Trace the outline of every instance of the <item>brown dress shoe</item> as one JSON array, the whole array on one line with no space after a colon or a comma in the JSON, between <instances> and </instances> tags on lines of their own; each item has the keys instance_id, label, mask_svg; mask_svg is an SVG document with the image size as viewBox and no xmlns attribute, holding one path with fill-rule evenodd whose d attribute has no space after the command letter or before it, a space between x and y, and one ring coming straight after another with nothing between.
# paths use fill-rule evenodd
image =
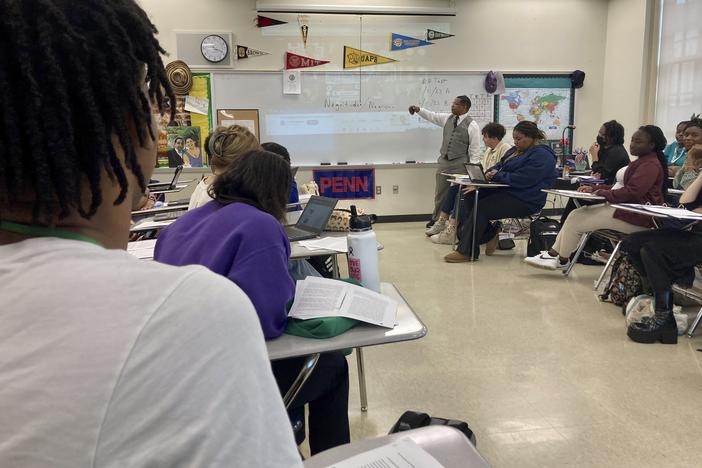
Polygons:
<instances>
[{"instance_id":1,"label":"brown dress shoe","mask_svg":"<svg viewBox=\"0 0 702 468\"><path fill-rule=\"evenodd\" d=\"M498 246L499 242L499 236L497 233L491 240L486 243L485 252L485 254L489 256L493 254L496 250Z\"/></svg>"},{"instance_id":2,"label":"brown dress shoe","mask_svg":"<svg viewBox=\"0 0 702 468\"><path fill-rule=\"evenodd\" d=\"M445 256L444 258L445 262L450 263L457 263L470 262L475 261L469 257L464 255L457 251L453 251Z\"/></svg>"}]
</instances>

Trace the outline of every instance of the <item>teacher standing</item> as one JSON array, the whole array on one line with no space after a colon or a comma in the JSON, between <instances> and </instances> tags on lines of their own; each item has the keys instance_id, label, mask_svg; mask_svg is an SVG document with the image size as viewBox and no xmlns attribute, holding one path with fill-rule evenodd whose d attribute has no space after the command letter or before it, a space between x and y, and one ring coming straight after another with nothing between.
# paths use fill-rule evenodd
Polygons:
<instances>
[{"instance_id":1,"label":"teacher standing","mask_svg":"<svg viewBox=\"0 0 702 468\"><path fill-rule=\"evenodd\" d=\"M464 164L468 162L479 164L481 156L479 143L481 137L479 125L467 114L471 107L471 101L467 96L463 95L455 98L451 106L451 113L438 113L413 105L409 107L409 112L412 116L416 113L422 118L443 128L443 139L438 160L439 166L436 173L434 208L432 219L426 226L431 227L439 216L443 199L450 185L441 172L465 172Z\"/></svg>"}]
</instances>

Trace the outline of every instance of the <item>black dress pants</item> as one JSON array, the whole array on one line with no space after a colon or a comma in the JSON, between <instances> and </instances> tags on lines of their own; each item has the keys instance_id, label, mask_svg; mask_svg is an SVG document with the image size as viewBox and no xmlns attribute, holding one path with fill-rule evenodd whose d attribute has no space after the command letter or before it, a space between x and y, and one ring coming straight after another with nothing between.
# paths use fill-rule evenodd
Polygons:
<instances>
[{"instance_id":1,"label":"black dress pants","mask_svg":"<svg viewBox=\"0 0 702 468\"><path fill-rule=\"evenodd\" d=\"M471 256L471 245L474 245L474 259L478 259L480 252L480 244L488 242L497 234L496 228L489 221L510 218L530 216L535 210L517 198L498 189L484 189L479 193L477 213L474 213L475 192L471 192L462 200L460 212L456 219L460 222L458 232L459 242L457 250L465 256ZM473 217L476 221L475 239L473 239Z\"/></svg>"},{"instance_id":2,"label":"black dress pants","mask_svg":"<svg viewBox=\"0 0 702 468\"><path fill-rule=\"evenodd\" d=\"M350 442L348 411L349 377L347 359L341 351L321 354L316 367L303 386L290 407L289 414L299 414L304 405L308 403L309 441L311 453L315 454L333 447ZM281 395L285 394L299 374L305 359L305 357L280 360L272 362L273 373L279 387Z\"/></svg>"},{"instance_id":3,"label":"black dress pants","mask_svg":"<svg viewBox=\"0 0 702 468\"><path fill-rule=\"evenodd\" d=\"M632 233L621 243L621 250L628 255L632 263L639 273L648 280L650 286L654 292L668 291L675 282L683 286L690 286L694 278L694 266L702 262L702 233L668 229L659 229Z\"/></svg>"}]
</instances>

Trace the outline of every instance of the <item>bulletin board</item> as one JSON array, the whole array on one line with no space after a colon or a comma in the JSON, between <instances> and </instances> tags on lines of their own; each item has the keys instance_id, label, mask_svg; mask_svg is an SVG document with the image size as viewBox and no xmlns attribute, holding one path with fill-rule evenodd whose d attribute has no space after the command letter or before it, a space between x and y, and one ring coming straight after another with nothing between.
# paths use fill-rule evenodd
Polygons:
<instances>
[{"instance_id":1,"label":"bulletin board","mask_svg":"<svg viewBox=\"0 0 702 468\"><path fill-rule=\"evenodd\" d=\"M217 126L224 126L239 125L245 127L254 134L260 142L260 132L259 113L258 109L217 109Z\"/></svg>"}]
</instances>

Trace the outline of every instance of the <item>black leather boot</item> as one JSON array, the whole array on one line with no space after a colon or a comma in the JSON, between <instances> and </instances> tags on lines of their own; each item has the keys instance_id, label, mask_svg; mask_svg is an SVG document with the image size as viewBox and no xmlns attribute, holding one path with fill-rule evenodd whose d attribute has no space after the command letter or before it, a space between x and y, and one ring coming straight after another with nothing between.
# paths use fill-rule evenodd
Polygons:
<instances>
[{"instance_id":1,"label":"black leather boot","mask_svg":"<svg viewBox=\"0 0 702 468\"><path fill-rule=\"evenodd\" d=\"M627 334L633 341L640 343L653 343L660 340L663 344L677 344L677 325L672 310L672 294L670 290L654 293L655 303L655 314L650 321L633 323L628 327Z\"/></svg>"}]
</instances>

